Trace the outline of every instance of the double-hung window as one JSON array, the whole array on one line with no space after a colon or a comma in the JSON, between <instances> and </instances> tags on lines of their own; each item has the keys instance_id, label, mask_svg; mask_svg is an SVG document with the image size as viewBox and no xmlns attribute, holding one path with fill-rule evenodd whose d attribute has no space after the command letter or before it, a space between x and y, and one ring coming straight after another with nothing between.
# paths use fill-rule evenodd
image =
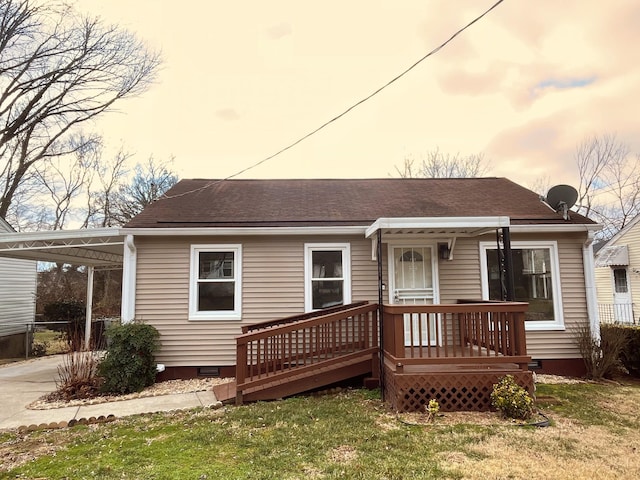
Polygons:
<instances>
[{"instance_id":1,"label":"double-hung window","mask_svg":"<svg viewBox=\"0 0 640 480\"><path fill-rule=\"evenodd\" d=\"M241 245L224 245L192 245L191 252L190 285L189 319L194 320L241 320L241 260L242 252Z\"/></svg>"},{"instance_id":2,"label":"double-hung window","mask_svg":"<svg viewBox=\"0 0 640 480\"><path fill-rule=\"evenodd\" d=\"M515 301L529 302L529 308L525 315L526 330L564 330L560 285L560 274L556 241L544 241L536 242L514 241L511 245L513 265ZM502 300L505 287L505 279L501 272L499 253L494 242L480 242L483 298L489 300Z\"/></svg>"},{"instance_id":3,"label":"double-hung window","mask_svg":"<svg viewBox=\"0 0 640 480\"><path fill-rule=\"evenodd\" d=\"M351 303L350 249L350 245L346 244L305 244L305 310L310 311Z\"/></svg>"}]
</instances>

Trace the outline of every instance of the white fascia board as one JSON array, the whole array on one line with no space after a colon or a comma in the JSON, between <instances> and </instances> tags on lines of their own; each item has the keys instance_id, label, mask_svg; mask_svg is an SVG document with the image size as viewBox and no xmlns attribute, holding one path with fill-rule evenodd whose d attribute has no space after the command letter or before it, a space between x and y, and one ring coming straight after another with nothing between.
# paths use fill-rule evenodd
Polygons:
<instances>
[{"instance_id":1,"label":"white fascia board","mask_svg":"<svg viewBox=\"0 0 640 480\"><path fill-rule=\"evenodd\" d=\"M361 235L365 233L367 226L319 226L317 227L209 227L187 228L125 228L121 230L121 234L127 235L144 236L256 236L309 235Z\"/></svg>"},{"instance_id":2,"label":"white fascia board","mask_svg":"<svg viewBox=\"0 0 640 480\"><path fill-rule=\"evenodd\" d=\"M409 217L387 218L380 218L367 228L365 236L368 238L372 235L379 229L392 228L392 229L415 228L430 228L453 229L458 228L463 229L501 228L510 226L510 218L507 216L490 216L485 217Z\"/></svg>"},{"instance_id":3,"label":"white fascia board","mask_svg":"<svg viewBox=\"0 0 640 480\"><path fill-rule=\"evenodd\" d=\"M602 225L598 224L553 224L541 225L515 225L510 227L511 233L548 233L571 232L596 232L602 229Z\"/></svg>"}]
</instances>

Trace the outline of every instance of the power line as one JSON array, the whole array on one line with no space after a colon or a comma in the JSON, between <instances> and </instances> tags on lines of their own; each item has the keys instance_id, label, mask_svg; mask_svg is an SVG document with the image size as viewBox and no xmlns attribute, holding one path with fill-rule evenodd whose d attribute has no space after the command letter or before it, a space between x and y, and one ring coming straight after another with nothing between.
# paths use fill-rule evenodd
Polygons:
<instances>
[{"instance_id":1,"label":"power line","mask_svg":"<svg viewBox=\"0 0 640 480\"><path fill-rule=\"evenodd\" d=\"M238 176L270 160L292 148L325 128L375 96L407 74L425 60L438 52L463 32L488 14L505 0L499 0L480 15L475 18L457 31L441 44L429 52L399 74L371 93L355 103L339 114L290 144L257 162L242 169L224 178L210 182L201 187L189 191L174 195L161 197L161 199L169 199L183 196L203 190L222 182Z\"/></svg>"}]
</instances>

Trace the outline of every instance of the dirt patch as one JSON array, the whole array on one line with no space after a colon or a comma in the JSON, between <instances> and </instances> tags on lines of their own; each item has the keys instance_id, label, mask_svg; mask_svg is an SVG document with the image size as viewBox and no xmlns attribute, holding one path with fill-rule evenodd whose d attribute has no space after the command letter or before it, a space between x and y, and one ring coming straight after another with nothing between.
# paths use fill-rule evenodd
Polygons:
<instances>
[{"instance_id":1,"label":"dirt patch","mask_svg":"<svg viewBox=\"0 0 640 480\"><path fill-rule=\"evenodd\" d=\"M356 459L358 455L356 450L354 447L347 445L342 445L331 450L328 455L331 461L335 463L341 463L339 464L349 463Z\"/></svg>"}]
</instances>

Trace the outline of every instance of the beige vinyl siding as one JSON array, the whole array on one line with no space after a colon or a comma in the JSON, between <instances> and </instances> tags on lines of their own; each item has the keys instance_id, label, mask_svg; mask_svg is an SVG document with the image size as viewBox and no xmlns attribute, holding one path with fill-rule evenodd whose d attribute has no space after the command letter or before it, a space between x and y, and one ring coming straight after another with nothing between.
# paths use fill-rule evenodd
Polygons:
<instances>
[{"instance_id":1,"label":"beige vinyl siding","mask_svg":"<svg viewBox=\"0 0 640 480\"><path fill-rule=\"evenodd\" d=\"M7 336L25 332L25 324L34 321L35 311L36 279L36 263L32 261L4 258L0 258L0 283L1 287L0 300L0 336Z\"/></svg>"},{"instance_id":2,"label":"beige vinyl siding","mask_svg":"<svg viewBox=\"0 0 640 480\"><path fill-rule=\"evenodd\" d=\"M631 302L635 304L634 310L637 312L640 308L640 221L636 221L629 229L623 232L607 245L627 246L629 258L629 264L627 269L627 273L631 298ZM613 268L611 266L595 268L597 298L599 303L609 304L614 303L613 280Z\"/></svg>"},{"instance_id":3,"label":"beige vinyl siding","mask_svg":"<svg viewBox=\"0 0 640 480\"><path fill-rule=\"evenodd\" d=\"M610 304L613 303L613 286L612 269L608 266L595 268L595 283L598 303Z\"/></svg>"},{"instance_id":4,"label":"beige vinyl siding","mask_svg":"<svg viewBox=\"0 0 640 480\"><path fill-rule=\"evenodd\" d=\"M559 238L546 235L512 235L512 241L537 241L557 240L560 267L561 291L565 331L547 330L537 331L527 330L527 343L528 353L535 359L559 359L580 357L574 343L573 332L577 326L588 323L586 304L584 271L583 267L582 246L586 237L582 235L568 234ZM482 289L480 273L479 242L495 242L495 235L488 235L480 238L458 238L455 245L452 261L438 260L440 298L441 303L454 303L459 299L482 299Z\"/></svg>"},{"instance_id":5,"label":"beige vinyl siding","mask_svg":"<svg viewBox=\"0 0 640 480\"><path fill-rule=\"evenodd\" d=\"M352 301L377 301L377 263L371 260L371 241L360 237L292 237L200 237L182 238L136 237L135 241L138 254L136 297L136 318L154 325L161 333L161 349L156 359L168 366L222 366L235 364L235 337L240 334L242 325L275 319L304 312L304 243L351 243ZM190 246L194 244L242 244L242 321L206 320L188 320Z\"/></svg>"},{"instance_id":6,"label":"beige vinyl siding","mask_svg":"<svg viewBox=\"0 0 640 480\"><path fill-rule=\"evenodd\" d=\"M482 291L480 273L479 240L475 238L458 238L453 251L453 260L442 260L438 259L440 302L446 304L455 303L459 300L464 299L478 300L482 299Z\"/></svg>"},{"instance_id":7,"label":"beige vinyl siding","mask_svg":"<svg viewBox=\"0 0 640 480\"><path fill-rule=\"evenodd\" d=\"M304 243L350 243L351 254L352 301L366 300L377 303L377 262L371 259L372 241L361 237L291 237L194 237L188 238L136 237L137 255L136 318L154 325L160 332L162 345L157 360L169 366L222 366L235 364L235 337L240 334L242 325L293 315L304 312ZM192 244L242 244L242 321L207 320L188 320L190 248ZM575 358L579 356L573 341L573 328L587 321L582 250L584 235L567 234L557 239L565 331L527 331L528 352L535 359L552 359ZM493 234L479 238L459 238L456 243L452 261L438 260L440 303L453 303L459 299L480 299L482 294L480 272L479 241L495 241ZM383 240L383 280L388 287L387 239ZM513 235L513 240L555 240L552 236Z\"/></svg>"},{"instance_id":8,"label":"beige vinyl siding","mask_svg":"<svg viewBox=\"0 0 640 480\"><path fill-rule=\"evenodd\" d=\"M629 257L628 278L631 295L631 300L635 305L636 312L640 307L640 221L636 221L631 227L618 238L617 238L613 244L618 245L627 245Z\"/></svg>"}]
</instances>

